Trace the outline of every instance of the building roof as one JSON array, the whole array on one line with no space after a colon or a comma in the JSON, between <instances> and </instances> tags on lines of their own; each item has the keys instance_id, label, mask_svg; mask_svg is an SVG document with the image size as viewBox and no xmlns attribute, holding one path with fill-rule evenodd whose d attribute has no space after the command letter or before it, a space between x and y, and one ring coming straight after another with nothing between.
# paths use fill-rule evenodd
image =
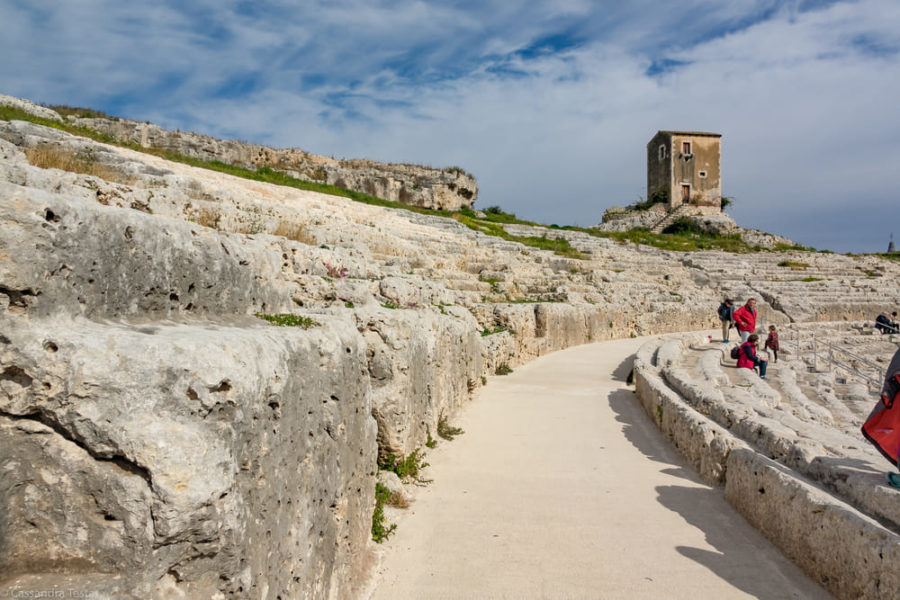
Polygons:
<instances>
[{"instance_id":1,"label":"building roof","mask_svg":"<svg viewBox=\"0 0 900 600\"><path fill-rule=\"evenodd\" d=\"M657 134L679 135L696 136L718 137L722 137L721 134L709 132L691 131L660 130L659 130Z\"/></svg>"}]
</instances>

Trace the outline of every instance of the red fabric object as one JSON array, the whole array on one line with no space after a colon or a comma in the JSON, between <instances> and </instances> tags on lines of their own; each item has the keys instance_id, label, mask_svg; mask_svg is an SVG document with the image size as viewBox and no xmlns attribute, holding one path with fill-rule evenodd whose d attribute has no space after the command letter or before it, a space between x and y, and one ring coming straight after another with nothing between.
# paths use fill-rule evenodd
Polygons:
<instances>
[{"instance_id":1,"label":"red fabric object","mask_svg":"<svg viewBox=\"0 0 900 600\"><path fill-rule=\"evenodd\" d=\"M756 321L757 313L755 309L750 309L745 305L734 311L733 320L735 321L738 331L754 332L756 328Z\"/></svg>"},{"instance_id":2,"label":"red fabric object","mask_svg":"<svg viewBox=\"0 0 900 600\"><path fill-rule=\"evenodd\" d=\"M740 348L740 352L737 361L737 368L743 368L754 369L755 365L756 351L754 344L748 341L743 344Z\"/></svg>"},{"instance_id":3,"label":"red fabric object","mask_svg":"<svg viewBox=\"0 0 900 600\"><path fill-rule=\"evenodd\" d=\"M770 332L767 338L765 343L765 347L772 350L777 351L779 350L778 336L777 332Z\"/></svg>"},{"instance_id":4,"label":"red fabric object","mask_svg":"<svg viewBox=\"0 0 900 600\"><path fill-rule=\"evenodd\" d=\"M882 454L894 466L898 465L898 453L900 453L900 391L895 392L892 397L883 391L881 400L869 416L862 428L862 433ZM896 373L892 376L895 380L893 386L885 385L885 390L889 389L893 392L900 383L900 373Z\"/></svg>"}]
</instances>

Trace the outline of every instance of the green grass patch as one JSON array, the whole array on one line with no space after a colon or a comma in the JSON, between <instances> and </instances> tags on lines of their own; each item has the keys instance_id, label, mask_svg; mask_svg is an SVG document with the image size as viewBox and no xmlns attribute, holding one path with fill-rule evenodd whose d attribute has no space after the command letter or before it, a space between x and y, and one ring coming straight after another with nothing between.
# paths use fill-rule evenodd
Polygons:
<instances>
[{"instance_id":1,"label":"green grass patch","mask_svg":"<svg viewBox=\"0 0 900 600\"><path fill-rule=\"evenodd\" d=\"M566 238L553 239L543 236L518 236L510 234L496 221L488 218L480 218L471 216L461 211L449 214L455 219L470 229L503 239L520 243L527 246L551 251L560 256L583 260L589 258L589 256L573 247ZM515 219L515 216L504 212L502 223L507 224L511 223L525 225L538 226L534 223Z\"/></svg>"},{"instance_id":2,"label":"green grass patch","mask_svg":"<svg viewBox=\"0 0 900 600\"><path fill-rule=\"evenodd\" d=\"M486 328L482 330L481 335L482 337L486 337L492 335L505 332L510 332L510 334L514 335L514 332L507 327L503 326L499 326L492 329Z\"/></svg>"},{"instance_id":3,"label":"green grass patch","mask_svg":"<svg viewBox=\"0 0 900 600\"><path fill-rule=\"evenodd\" d=\"M271 314L255 313L255 316L266 321L275 326L290 327L300 327L304 329L308 329L312 327L321 325L320 323L311 318L287 313L275 314Z\"/></svg>"},{"instance_id":4,"label":"green grass patch","mask_svg":"<svg viewBox=\"0 0 900 600\"><path fill-rule=\"evenodd\" d=\"M431 437L430 428L426 428L427 439L425 445L427 448L432 449L437 446L437 440Z\"/></svg>"},{"instance_id":5,"label":"green grass patch","mask_svg":"<svg viewBox=\"0 0 900 600\"><path fill-rule=\"evenodd\" d=\"M793 270L803 270L809 267L810 265L804 262L791 260L783 260L779 262L778 261L777 266L781 267L785 267L789 268Z\"/></svg>"},{"instance_id":6,"label":"green grass patch","mask_svg":"<svg viewBox=\"0 0 900 600\"><path fill-rule=\"evenodd\" d=\"M420 475L420 471L429 465L424 460L424 453L417 449L406 456L400 456L388 455L383 462L378 463L379 469L393 472L398 475L401 479L411 478L421 482L427 482L427 480L422 479Z\"/></svg>"},{"instance_id":7,"label":"green grass patch","mask_svg":"<svg viewBox=\"0 0 900 600\"><path fill-rule=\"evenodd\" d=\"M568 229L586 232L592 236L612 239L624 244L629 242L669 250L687 252L703 250L718 250L735 253L744 253L758 251L758 247L748 245L741 239L739 234L720 235L708 233L685 232L666 234L656 234L643 229L638 229L622 232L603 232L589 229L569 227Z\"/></svg>"},{"instance_id":8,"label":"green grass patch","mask_svg":"<svg viewBox=\"0 0 900 600\"><path fill-rule=\"evenodd\" d=\"M465 432L461 428L450 425L446 417L442 413L439 418L437 432L440 438L451 441L457 436Z\"/></svg>"},{"instance_id":9,"label":"green grass patch","mask_svg":"<svg viewBox=\"0 0 900 600\"><path fill-rule=\"evenodd\" d=\"M823 279L821 278L810 276L811 277L806 277L800 280L800 281L805 282L812 282L823 281Z\"/></svg>"},{"instance_id":10,"label":"green grass patch","mask_svg":"<svg viewBox=\"0 0 900 600\"><path fill-rule=\"evenodd\" d=\"M514 370L506 363L501 363L495 370L495 375L501 375L499 376L511 374Z\"/></svg>"},{"instance_id":11,"label":"green grass patch","mask_svg":"<svg viewBox=\"0 0 900 600\"><path fill-rule=\"evenodd\" d=\"M391 497L391 492L387 487L380 483L376 483L375 496L375 506L372 518L372 526L371 530L372 538L376 543L381 543L391 535L396 528L396 524L389 524L386 520L384 513L384 505L388 502Z\"/></svg>"}]
</instances>

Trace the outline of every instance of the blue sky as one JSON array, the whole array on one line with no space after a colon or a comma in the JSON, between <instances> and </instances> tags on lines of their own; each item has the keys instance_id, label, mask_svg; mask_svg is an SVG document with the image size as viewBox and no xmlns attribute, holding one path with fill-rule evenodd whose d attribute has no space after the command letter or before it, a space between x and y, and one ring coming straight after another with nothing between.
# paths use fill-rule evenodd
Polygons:
<instances>
[{"instance_id":1,"label":"blue sky","mask_svg":"<svg viewBox=\"0 0 900 600\"><path fill-rule=\"evenodd\" d=\"M894 175L900 168L900 3L895 0L822 1L686 0L678 3L565 0L519 3L512 1L231 1L6 0L0 8L0 92L44 103L84 106L169 127L341 157L464 167L480 179L479 206L499 205L519 216L547 223L592 225L609 206L629 204L646 196L645 145L658 129L702 130L723 133L723 193L736 199L730 212L741 225L783 234L804 244L841 251L884 251L891 231L900 238L900 192Z\"/></svg>"}]
</instances>

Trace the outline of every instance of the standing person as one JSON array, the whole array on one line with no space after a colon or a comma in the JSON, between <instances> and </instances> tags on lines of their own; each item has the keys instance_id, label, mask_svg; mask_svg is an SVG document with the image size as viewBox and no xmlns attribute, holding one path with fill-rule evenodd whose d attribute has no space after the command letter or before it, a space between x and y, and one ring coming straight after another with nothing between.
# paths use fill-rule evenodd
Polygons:
<instances>
[{"instance_id":1,"label":"standing person","mask_svg":"<svg viewBox=\"0 0 900 600\"><path fill-rule=\"evenodd\" d=\"M757 301L753 298L749 298L745 305L734 311L733 318L741 338L741 344L746 343L750 334L755 333L756 325L757 312L755 308Z\"/></svg>"},{"instance_id":2,"label":"standing person","mask_svg":"<svg viewBox=\"0 0 900 600\"><path fill-rule=\"evenodd\" d=\"M775 325L769 325L769 333L764 345L765 349L771 352L774 358L774 362L777 362L777 355L779 348L778 333L777 333Z\"/></svg>"},{"instance_id":3,"label":"standing person","mask_svg":"<svg viewBox=\"0 0 900 600\"><path fill-rule=\"evenodd\" d=\"M889 365L881 393L881 398L868 417L862 428L862 433L884 456L894 466L898 466L898 454L900 454L900 350L898 350ZM892 472L887 472L887 482L891 487L900 488L900 474Z\"/></svg>"},{"instance_id":4,"label":"standing person","mask_svg":"<svg viewBox=\"0 0 900 600\"><path fill-rule=\"evenodd\" d=\"M720 305L717 310L719 318L721 322L723 343L729 343L729 333L730 329L733 325L733 318L734 310L733 301L730 299L725 299Z\"/></svg>"},{"instance_id":5,"label":"standing person","mask_svg":"<svg viewBox=\"0 0 900 600\"><path fill-rule=\"evenodd\" d=\"M740 346L739 355L737 361L737 368L743 368L754 369L755 367L759 368L760 379L766 380L767 360L765 357L758 357L757 350L758 335L754 333L749 335L747 341Z\"/></svg>"}]
</instances>

